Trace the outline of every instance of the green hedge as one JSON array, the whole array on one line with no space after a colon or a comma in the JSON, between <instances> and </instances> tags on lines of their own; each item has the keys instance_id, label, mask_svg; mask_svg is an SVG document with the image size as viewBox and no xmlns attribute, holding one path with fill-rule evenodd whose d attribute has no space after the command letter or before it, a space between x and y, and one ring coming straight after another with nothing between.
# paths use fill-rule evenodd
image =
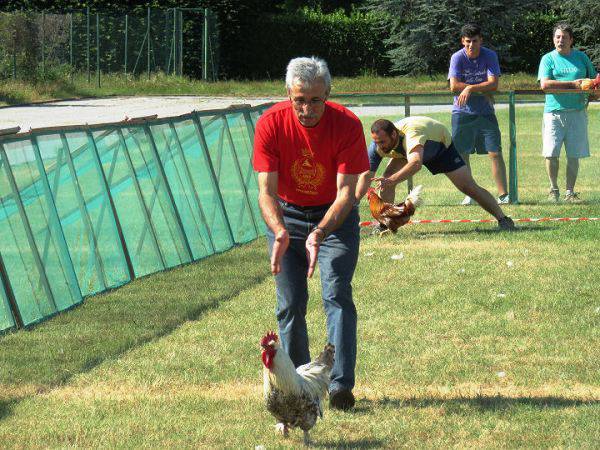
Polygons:
<instances>
[{"instance_id":1,"label":"green hedge","mask_svg":"<svg viewBox=\"0 0 600 450\"><path fill-rule=\"evenodd\" d=\"M237 40L235 47L222 48L221 58L228 60L224 68L229 78L241 78L246 79L283 78L286 66L291 58L301 56L319 56L327 61L333 76L353 76L367 73L372 74L386 74L389 69L389 61L385 58L386 50L383 43L384 33L378 29L378 20L376 14L355 11L347 16L342 10L329 14L325 14L319 11L305 9L293 14L263 15L257 22L245 27L242 39ZM223 28L220 33L226 32Z\"/></svg>"}]
</instances>

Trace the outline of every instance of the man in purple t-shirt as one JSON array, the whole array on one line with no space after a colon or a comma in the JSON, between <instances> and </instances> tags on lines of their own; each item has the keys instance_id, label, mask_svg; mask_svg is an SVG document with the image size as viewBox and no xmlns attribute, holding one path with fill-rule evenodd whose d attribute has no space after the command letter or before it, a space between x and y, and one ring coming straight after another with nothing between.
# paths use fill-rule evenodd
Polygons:
<instances>
[{"instance_id":1,"label":"man in purple t-shirt","mask_svg":"<svg viewBox=\"0 0 600 450\"><path fill-rule=\"evenodd\" d=\"M498 190L498 204L509 204L507 189L506 170L504 161L501 151L501 136L493 104L493 98L489 93L497 90L500 70L497 54L493 51L482 46L483 39L480 27L473 24L467 24L461 28L461 42L464 48L454 53L451 58L448 76L451 91L455 93L452 115L452 140L457 150L469 166L469 155L476 152L489 155L492 164L492 174ZM465 197L461 204L468 205L472 202L470 197Z\"/></svg>"}]
</instances>

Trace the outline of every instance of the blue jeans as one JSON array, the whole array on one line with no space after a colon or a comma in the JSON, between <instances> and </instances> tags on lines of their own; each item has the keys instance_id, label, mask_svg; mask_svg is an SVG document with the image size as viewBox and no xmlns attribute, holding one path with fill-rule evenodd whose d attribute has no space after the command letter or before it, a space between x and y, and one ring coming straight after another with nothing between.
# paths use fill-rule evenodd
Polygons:
<instances>
[{"instance_id":1,"label":"blue jeans","mask_svg":"<svg viewBox=\"0 0 600 450\"><path fill-rule=\"evenodd\" d=\"M335 345L335 361L331 375L330 392L341 388L352 389L355 383L357 313L352 298L352 280L358 257L359 247L359 222L358 207L354 206L342 225L334 231L321 243L318 256L318 264L320 271L323 303L327 319L327 333L329 342ZM327 212L329 206L305 208L281 202L285 225L290 237L290 244L281 261L281 272L275 277L277 302L276 313L282 346L297 367L310 361L309 345L307 327L305 318L308 299L307 279L308 263L305 247L306 238ZM270 253L274 240L273 232L266 230Z\"/></svg>"}]
</instances>

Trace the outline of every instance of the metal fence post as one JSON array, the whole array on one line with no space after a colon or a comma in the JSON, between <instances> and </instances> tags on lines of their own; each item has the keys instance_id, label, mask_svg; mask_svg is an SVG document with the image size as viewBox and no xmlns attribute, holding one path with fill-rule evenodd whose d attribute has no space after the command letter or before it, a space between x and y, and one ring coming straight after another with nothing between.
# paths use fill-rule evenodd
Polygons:
<instances>
[{"instance_id":1,"label":"metal fence post","mask_svg":"<svg viewBox=\"0 0 600 450\"><path fill-rule=\"evenodd\" d=\"M212 237L212 232L208 224L196 187L194 183L194 178L188 164L183 147L180 140L175 127L172 121L169 121L169 125L171 132L174 137L177 149L180 155L185 172L190 184L191 190L197 207L200 214L200 219L205 227L212 253L215 253L216 249Z\"/></svg>"},{"instance_id":2,"label":"metal fence post","mask_svg":"<svg viewBox=\"0 0 600 450\"><path fill-rule=\"evenodd\" d=\"M71 154L71 150L68 141L64 132L60 132L62 147L70 174L72 178L80 214L84 224L84 232L87 238L88 243L94 256L96 273L102 285L103 290L107 289L108 281L105 272L102 258L99 252L99 247L96 234L89 213L74 162Z\"/></svg>"},{"instance_id":3,"label":"metal fence post","mask_svg":"<svg viewBox=\"0 0 600 450\"><path fill-rule=\"evenodd\" d=\"M125 259L130 279L130 281L135 279L135 273L131 258L117 211L115 205L107 178L102 166L102 162L100 156L97 146L90 128L86 128L86 134L90 150L97 170L101 180L104 193L107 197L112 215L113 215L115 226Z\"/></svg>"},{"instance_id":4,"label":"metal fence post","mask_svg":"<svg viewBox=\"0 0 600 450\"><path fill-rule=\"evenodd\" d=\"M100 61L100 28L99 13L96 13L96 61L97 83L97 88L101 88L101 84Z\"/></svg>"},{"instance_id":5,"label":"metal fence post","mask_svg":"<svg viewBox=\"0 0 600 450\"><path fill-rule=\"evenodd\" d=\"M86 7L86 56L87 70L87 74L88 84L91 83L90 60L90 12L89 7L90 6Z\"/></svg>"},{"instance_id":6,"label":"metal fence post","mask_svg":"<svg viewBox=\"0 0 600 450\"><path fill-rule=\"evenodd\" d=\"M179 25L178 23L179 39L179 43L178 41L179 47L179 66L178 64L179 70L179 76L183 76L183 13L181 9L178 9Z\"/></svg>"},{"instance_id":7,"label":"metal fence post","mask_svg":"<svg viewBox=\"0 0 600 450\"><path fill-rule=\"evenodd\" d=\"M9 163L4 146L0 143L0 155L2 159L9 184L11 188L14 200L26 235L30 250L40 278L40 283L48 301L54 311L58 310L45 268L39 253L32 228L23 203L16 180Z\"/></svg>"},{"instance_id":8,"label":"metal fence post","mask_svg":"<svg viewBox=\"0 0 600 450\"><path fill-rule=\"evenodd\" d=\"M509 92L509 128L510 142L509 165L509 201L513 204L518 204L517 154L516 129L516 122L515 99L516 95L514 91Z\"/></svg>"},{"instance_id":9,"label":"metal fence post","mask_svg":"<svg viewBox=\"0 0 600 450\"><path fill-rule=\"evenodd\" d=\"M222 115L222 119L223 123L232 154L232 159L240 182L244 203L242 208L240 208L240 218L242 217L245 207L247 207L256 236L260 235L259 229L254 216L254 213L252 209L246 186L244 182L244 176L237 155L235 145L226 115Z\"/></svg>"},{"instance_id":10,"label":"metal fence post","mask_svg":"<svg viewBox=\"0 0 600 450\"><path fill-rule=\"evenodd\" d=\"M205 82L208 78L208 19L208 10L206 7L204 10L204 15L203 38L203 64L202 77Z\"/></svg>"},{"instance_id":11,"label":"metal fence post","mask_svg":"<svg viewBox=\"0 0 600 450\"><path fill-rule=\"evenodd\" d=\"M39 146L37 136L33 136L31 140L32 147L35 155L36 164L40 175L40 179L45 196L51 226L54 230L59 248L59 258L63 265L63 270L67 279L72 296L78 303L82 301L81 287L79 285L74 266L57 209L54 197L51 189Z\"/></svg>"},{"instance_id":12,"label":"metal fence post","mask_svg":"<svg viewBox=\"0 0 600 450\"><path fill-rule=\"evenodd\" d=\"M13 79L16 79L17 73L17 54L16 56L17 50L17 38L16 33L17 35L16 26L14 31L13 48Z\"/></svg>"},{"instance_id":13,"label":"metal fence post","mask_svg":"<svg viewBox=\"0 0 600 450\"><path fill-rule=\"evenodd\" d=\"M45 78L45 13L46 12L42 11L41 36L41 46L42 68L42 77Z\"/></svg>"},{"instance_id":14,"label":"metal fence post","mask_svg":"<svg viewBox=\"0 0 600 450\"><path fill-rule=\"evenodd\" d=\"M70 21L70 70L70 74L71 82L73 83L74 76L73 57L73 13L69 13Z\"/></svg>"},{"instance_id":15,"label":"metal fence post","mask_svg":"<svg viewBox=\"0 0 600 450\"><path fill-rule=\"evenodd\" d=\"M150 229L151 242L160 260L163 269L167 268L166 262L160 248L156 231L147 205L144 199L144 196L130 155L130 151L128 147L121 128L116 128L117 133L122 147L125 160L129 170L131 179L135 189L146 224L146 227ZM141 237L136 253L139 253L143 245L143 237Z\"/></svg>"},{"instance_id":16,"label":"metal fence post","mask_svg":"<svg viewBox=\"0 0 600 450\"><path fill-rule=\"evenodd\" d=\"M124 39L125 43L124 54L124 74L126 78L127 76L128 55L128 14L126 14L125 17L125 28L124 32L125 34Z\"/></svg>"},{"instance_id":17,"label":"metal fence post","mask_svg":"<svg viewBox=\"0 0 600 450\"><path fill-rule=\"evenodd\" d=\"M405 112L404 113L405 117L409 117L411 113L411 99L410 95L404 95L404 108ZM409 193L413 188L413 178L412 176L407 179L407 187Z\"/></svg>"},{"instance_id":18,"label":"metal fence post","mask_svg":"<svg viewBox=\"0 0 600 450\"><path fill-rule=\"evenodd\" d=\"M13 318L17 328L21 328L24 326L22 318L16 300L5 265L1 255L0 256L0 281L2 282Z\"/></svg>"},{"instance_id":19,"label":"metal fence post","mask_svg":"<svg viewBox=\"0 0 600 450\"><path fill-rule=\"evenodd\" d=\"M151 52L150 47L151 25L150 27L151 13L151 9L149 6L147 9L147 75L148 80L150 80L150 54Z\"/></svg>"},{"instance_id":20,"label":"metal fence post","mask_svg":"<svg viewBox=\"0 0 600 450\"><path fill-rule=\"evenodd\" d=\"M197 135L200 140L202 157L203 156L211 175L211 182L215 191L219 205L221 209L226 226L231 245L235 245L236 242L231 225L231 222L228 215L220 188L219 181L213 166L207 142L204 133L201 122L196 111L192 115Z\"/></svg>"},{"instance_id":21,"label":"metal fence post","mask_svg":"<svg viewBox=\"0 0 600 450\"><path fill-rule=\"evenodd\" d=\"M151 151L155 160L157 171L160 177L168 197L172 205L172 210L175 220L178 234L180 235L180 239L188 256L188 262L194 260L194 256L186 234L182 219L177 207L173 193L169 184L168 179L153 136L150 127L146 121L143 128L147 136Z\"/></svg>"},{"instance_id":22,"label":"metal fence post","mask_svg":"<svg viewBox=\"0 0 600 450\"><path fill-rule=\"evenodd\" d=\"M176 64L177 58L177 45L176 41L177 37L177 8L173 8L173 28L172 43L171 48L173 59L172 64L173 62L173 67L172 71L173 75L177 75L177 68ZM169 62L171 64L171 58Z\"/></svg>"}]
</instances>

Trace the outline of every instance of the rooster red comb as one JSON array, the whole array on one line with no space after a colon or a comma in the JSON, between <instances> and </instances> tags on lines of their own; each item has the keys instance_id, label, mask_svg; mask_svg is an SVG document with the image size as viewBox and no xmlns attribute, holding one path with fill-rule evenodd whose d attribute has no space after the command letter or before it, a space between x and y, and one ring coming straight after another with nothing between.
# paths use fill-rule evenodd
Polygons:
<instances>
[{"instance_id":1,"label":"rooster red comb","mask_svg":"<svg viewBox=\"0 0 600 450\"><path fill-rule=\"evenodd\" d=\"M272 341L278 341L278 337L276 333L272 331L270 331L261 339L260 344L262 346L266 346Z\"/></svg>"},{"instance_id":2,"label":"rooster red comb","mask_svg":"<svg viewBox=\"0 0 600 450\"><path fill-rule=\"evenodd\" d=\"M369 187L367 191L367 195L372 195L370 194L375 193L375 189L371 187Z\"/></svg>"}]
</instances>

